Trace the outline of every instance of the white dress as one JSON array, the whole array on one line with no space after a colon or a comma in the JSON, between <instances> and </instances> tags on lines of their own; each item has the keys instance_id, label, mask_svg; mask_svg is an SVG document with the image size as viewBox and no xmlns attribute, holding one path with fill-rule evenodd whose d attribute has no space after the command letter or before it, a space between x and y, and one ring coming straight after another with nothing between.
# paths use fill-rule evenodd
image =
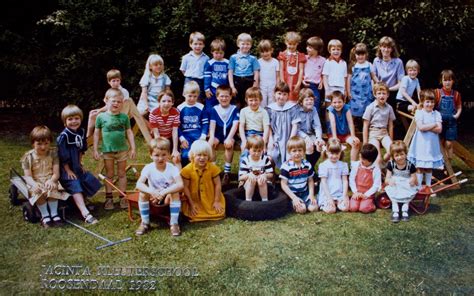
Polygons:
<instances>
[{"instance_id":1,"label":"white dress","mask_svg":"<svg viewBox=\"0 0 474 296\"><path fill-rule=\"evenodd\" d=\"M443 168L444 161L440 144L439 134L429 131L421 131L417 128L411 143L408 153L408 160L414 164L418 168L439 169ZM417 110L414 119L417 124L425 124L440 123L442 122L441 115L438 111L427 112L423 110Z\"/></svg>"},{"instance_id":2,"label":"white dress","mask_svg":"<svg viewBox=\"0 0 474 296\"><path fill-rule=\"evenodd\" d=\"M335 199L333 200L342 201L343 197L343 176L348 176L349 174L348 164L342 161L337 161L336 163L332 163L329 159L327 159L319 165L318 174L320 178L324 177L327 178L327 182L329 189L330 195ZM321 207L325 205L328 198L324 192L321 185L320 186L318 196L318 203Z\"/></svg>"},{"instance_id":3,"label":"white dress","mask_svg":"<svg viewBox=\"0 0 474 296\"><path fill-rule=\"evenodd\" d=\"M393 160L387 165L387 170L392 171L392 179L396 185L390 185L385 187L385 191L392 202L405 203L410 202L418 191L418 186L411 186L409 183L411 174L416 172L416 169L413 164L407 161L405 168L399 169Z\"/></svg>"}]
</instances>

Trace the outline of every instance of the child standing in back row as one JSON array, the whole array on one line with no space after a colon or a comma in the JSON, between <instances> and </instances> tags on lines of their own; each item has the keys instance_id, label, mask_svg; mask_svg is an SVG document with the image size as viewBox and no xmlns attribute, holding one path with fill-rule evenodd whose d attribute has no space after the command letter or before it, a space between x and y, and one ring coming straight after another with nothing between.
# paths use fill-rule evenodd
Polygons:
<instances>
[{"instance_id":1,"label":"child standing in back row","mask_svg":"<svg viewBox=\"0 0 474 296\"><path fill-rule=\"evenodd\" d=\"M165 90L170 90L171 81L167 74L164 71L164 62L161 56L156 54L152 54L148 57L145 68L144 73L139 83L142 90L137 108L141 115L144 115L153 111L159 104L157 98L159 93Z\"/></svg>"},{"instance_id":2,"label":"child standing in back row","mask_svg":"<svg viewBox=\"0 0 474 296\"><path fill-rule=\"evenodd\" d=\"M260 54L260 59L258 60L260 67L260 90L262 95L261 106L265 107L274 102L273 96L273 92L275 87L280 78L279 76L280 68L278 60L272 57L273 52L273 48L270 40L265 39L260 42L258 46L258 50Z\"/></svg>"},{"instance_id":3,"label":"child standing in back row","mask_svg":"<svg viewBox=\"0 0 474 296\"><path fill-rule=\"evenodd\" d=\"M211 60L207 61L205 65L204 76L204 88L206 96L205 105L206 110L209 112L214 106L219 105L216 96L216 89L221 85L228 85L228 70L229 62L224 56L226 45L224 39L216 39L212 41L210 46L213 57Z\"/></svg>"},{"instance_id":4,"label":"child standing in back row","mask_svg":"<svg viewBox=\"0 0 474 296\"><path fill-rule=\"evenodd\" d=\"M305 87L309 87L313 92L315 98L314 103L317 111L319 112L321 105L321 94L323 87L322 71L326 60L325 58L321 56L324 46L323 40L319 37L315 36L310 38L306 42L307 46L306 47L307 53L306 57L307 61L304 67L304 74L302 83Z\"/></svg>"},{"instance_id":5,"label":"child standing in back row","mask_svg":"<svg viewBox=\"0 0 474 296\"><path fill-rule=\"evenodd\" d=\"M436 108L441 114L443 122L442 123L442 129L441 138L444 142L448 155L449 160L453 157L453 149L452 142L457 139L457 123L462 111L462 102L460 93L452 88L456 79L452 70L443 70L440 75L440 83L442 84L442 88L435 91L436 104Z\"/></svg>"},{"instance_id":6,"label":"child standing in back row","mask_svg":"<svg viewBox=\"0 0 474 296\"><path fill-rule=\"evenodd\" d=\"M335 91L340 91L346 98L348 89L347 84L347 65L345 61L341 58L342 52L342 42L336 39L331 39L328 44L328 49L330 56L326 61L323 68L323 81L325 92L326 97L325 102L329 104L329 96Z\"/></svg>"},{"instance_id":7,"label":"child standing in back row","mask_svg":"<svg viewBox=\"0 0 474 296\"><path fill-rule=\"evenodd\" d=\"M289 97L290 102L297 102L299 93L302 83L303 79L304 65L306 62L306 56L302 53L298 52L297 47L301 41L301 37L299 33L290 31L285 34L285 38L286 50L279 53L278 58L280 65L280 80L285 82L288 86L290 90Z\"/></svg>"},{"instance_id":8,"label":"child standing in back row","mask_svg":"<svg viewBox=\"0 0 474 296\"><path fill-rule=\"evenodd\" d=\"M420 84L417 76L420 70L419 64L414 60L409 60L406 64L406 70L408 75L404 76L401 81L399 89L396 97L397 101L397 109L404 112L409 112L414 113L418 106L418 103L414 100L413 96L416 90L418 99L420 96Z\"/></svg>"},{"instance_id":9,"label":"child standing in back row","mask_svg":"<svg viewBox=\"0 0 474 296\"><path fill-rule=\"evenodd\" d=\"M252 39L250 35L246 33L241 33L237 39L237 45L239 49L236 54L234 54L230 57L229 64L229 71L228 76L229 80L229 84L232 90L232 95L236 97L235 105L240 109L244 107L245 103L244 99L246 90L252 86L259 87L259 74L260 66L256 57L250 54L250 50L252 45Z\"/></svg>"},{"instance_id":10,"label":"child standing in back row","mask_svg":"<svg viewBox=\"0 0 474 296\"><path fill-rule=\"evenodd\" d=\"M191 81L195 81L199 86L200 92L199 97L201 100L205 100L204 85L204 69L207 62L209 58L203 51L205 44L205 37L202 33L198 32L194 32L190 34L189 43L191 50L190 52L182 57L182 61L181 63L180 70L183 74L185 78L184 85Z\"/></svg>"},{"instance_id":11,"label":"child standing in back row","mask_svg":"<svg viewBox=\"0 0 474 296\"><path fill-rule=\"evenodd\" d=\"M106 175L109 179L114 179L115 163L117 163L118 186L121 191L125 192L127 187L126 164L128 157L134 159L136 154L134 136L130 126L130 122L129 117L121 112L123 101L123 95L119 90L113 89L109 89L106 93L107 112L102 113L97 117L94 135L94 157L97 161L101 158L104 160ZM111 186L106 184L106 200L104 206L105 210L110 210L114 209L112 190ZM120 196L120 208L124 209L129 206L124 196ZM99 143L100 135L102 135L102 140L101 153L99 153Z\"/></svg>"},{"instance_id":12,"label":"child standing in back row","mask_svg":"<svg viewBox=\"0 0 474 296\"><path fill-rule=\"evenodd\" d=\"M418 109L415 114L415 120L417 128L412 140L408 153L408 160L416 165L418 184L421 185L424 176L426 186L431 186L432 169L439 169L443 167L444 162L440 144L439 135L442 131L442 120L441 115L438 111L434 110L435 98L434 92L431 90L423 90L420 94L420 100L422 109Z\"/></svg>"}]
</instances>

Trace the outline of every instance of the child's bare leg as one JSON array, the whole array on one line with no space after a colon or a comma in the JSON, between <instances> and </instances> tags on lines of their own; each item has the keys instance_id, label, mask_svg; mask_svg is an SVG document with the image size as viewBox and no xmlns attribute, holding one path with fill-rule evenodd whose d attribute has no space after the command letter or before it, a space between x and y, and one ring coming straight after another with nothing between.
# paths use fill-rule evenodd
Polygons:
<instances>
[{"instance_id":1,"label":"child's bare leg","mask_svg":"<svg viewBox=\"0 0 474 296\"><path fill-rule=\"evenodd\" d=\"M377 149L378 153L377 157L376 162L381 169L382 165L382 159L381 155L380 142L374 138L371 138L368 143L374 145Z\"/></svg>"},{"instance_id":2,"label":"child's bare leg","mask_svg":"<svg viewBox=\"0 0 474 296\"><path fill-rule=\"evenodd\" d=\"M115 172L114 171L114 160L112 159L105 159L104 162L106 174L107 178L111 181L112 181ZM112 187L106 182L105 186L106 188L106 195L110 195L111 198L112 192Z\"/></svg>"},{"instance_id":3,"label":"child's bare leg","mask_svg":"<svg viewBox=\"0 0 474 296\"><path fill-rule=\"evenodd\" d=\"M247 180L244 185L246 201L251 201L254 194L256 183L256 181L254 180Z\"/></svg>"},{"instance_id":4,"label":"child's bare leg","mask_svg":"<svg viewBox=\"0 0 474 296\"><path fill-rule=\"evenodd\" d=\"M211 161L215 163L216 162L217 154L217 150L219 146L219 140L216 138L214 138L214 142L209 144L211 144L212 151L211 160Z\"/></svg>"},{"instance_id":5,"label":"child's bare leg","mask_svg":"<svg viewBox=\"0 0 474 296\"><path fill-rule=\"evenodd\" d=\"M450 162L454 155L453 152L453 145L452 141L450 141L446 140L445 143L445 147L449 160L450 160Z\"/></svg>"},{"instance_id":6,"label":"child's bare leg","mask_svg":"<svg viewBox=\"0 0 474 296\"><path fill-rule=\"evenodd\" d=\"M228 173L227 174L231 172L231 167L233 156L233 144L232 147L228 148L225 148L224 156L225 162L224 169L224 173Z\"/></svg>"},{"instance_id":7,"label":"child's bare leg","mask_svg":"<svg viewBox=\"0 0 474 296\"><path fill-rule=\"evenodd\" d=\"M392 141L390 137L389 136L385 136L382 140L381 142L383 147L384 147L385 151L386 151L383 157L384 162L385 161L389 161L390 159L390 146L392 143ZM379 154L381 154L381 150L379 148Z\"/></svg>"},{"instance_id":8,"label":"child's bare leg","mask_svg":"<svg viewBox=\"0 0 474 296\"><path fill-rule=\"evenodd\" d=\"M259 192L260 196L263 202L264 201L268 201L268 187L266 182L262 182L262 184L258 184Z\"/></svg>"},{"instance_id":9,"label":"child's bare leg","mask_svg":"<svg viewBox=\"0 0 474 296\"><path fill-rule=\"evenodd\" d=\"M76 205L80 211L82 216L85 218L90 214L85 204L84 197L82 193L75 193L74 195L73 193L73 198Z\"/></svg>"},{"instance_id":10,"label":"child's bare leg","mask_svg":"<svg viewBox=\"0 0 474 296\"><path fill-rule=\"evenodd\" d=\"M117 163L117 168L118 182L118 186L121 191L125 193L126 192L127 184L126 169L127 161L120 161L118 162Z\"/></svg>"}]
</instances>

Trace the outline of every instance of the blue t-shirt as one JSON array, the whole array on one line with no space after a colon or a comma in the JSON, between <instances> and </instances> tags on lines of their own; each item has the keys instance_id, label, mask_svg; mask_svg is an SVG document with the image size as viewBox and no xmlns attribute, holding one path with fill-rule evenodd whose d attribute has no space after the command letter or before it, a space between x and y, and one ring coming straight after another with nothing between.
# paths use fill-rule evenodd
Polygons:
<instances>
[{"instance_id":1,"label":"blue t-shirt","mask_svg":"<svg viewBox=\"0 0 474 296\"><path fill-rule=\"evenodd\" d=\"M205 64L204 75L204 91L210 90L214 96L215 94L216 88L221 85L229 85L228 79L228 75L229 61L226 59L219 61L212 59Z\"/></svg>"},{"instance_id":2,"label":"blue t-shirt","mask_svg":"<svg viewBox=\"0 0 474 296\"><path fill-rule=\"evenodd\" d=\"M400 87L397 93L396 99L399 100L403 101L407 101L405 97L404 98L401 92L401 89L404 88L409 96L413 98L414 91L418 89L419 91L420 87L420 86L418 78L412 79L407 75L402 78L400 85Z\"/></svg>"},{"instance_id":3,"label":"blue t-shirt","mask_svg":"<svg viewBox=\"0 0 474 296\"><path fill-rule=\"evenodd\" d=\"M260 66L256 57L252 55L248 54L241 54L238 50L238 52L230 57L229 64L229 69L233 71L234 76L242 77L253 76L254 72L260 70Z\"/></svg>"},{"instance_id":4,"label":"blue t-shirt","mask_svg":"<svg viewBox=\"0 0 474 296\"><path fill-rule=\"evenodd\" d=\"M210 121L216 122L215 137L221 140L225 140L232 127L233 123L239 121L239 111L237 107L231 104L227 109L222 108L220 105L216 105L211 109L210 114Z\"/></svg>"},{"instance_id":5,"label":"blue t-shirt","mask_svg":"<svg viewBox=\"0 0 474 296\"><path fill-rule=\"evenodd\" d=\"M331 112L335 116L336 128L336 134L339 135L345 135L350 134L350 131L347 119L347 117L346 113L350 110L350 106L348 104L344 104L340 114L335 110L333 106L330 106L327 108L327 112ZM328 134L332 134L330 123L328 121L327 125L328 129Z\"/></svg>"},{"instance_id":6,"label":"blue t-shirt","mask_svg":"<svg viewBox=\"0 0 474 296\"><path fill-rule=\"evenodd\" d=\"M204 109L204 105L200 103L197 103L191 106L184 102L177 107L180 112L180 126L178 130L178 133L180 137L182 136L187 139L199 139L203 135L207 136L209 127L209 123L207 113Z\"/></svg>"},{"instance_id":7,"label":"blue t-shirt","mask_svg":"<svg viewBox=\"0 0 474 296\"><path fill-rule=\"evenodd\" d=\"M314 175L314 170L311 164L305 159L303 159L300 166L298 166L291 160L289 160L282 165L280 169L280 178L288 180L288 186L292 192L297 195L308 191L308 179Z\"/></svg>"}]
</instances>

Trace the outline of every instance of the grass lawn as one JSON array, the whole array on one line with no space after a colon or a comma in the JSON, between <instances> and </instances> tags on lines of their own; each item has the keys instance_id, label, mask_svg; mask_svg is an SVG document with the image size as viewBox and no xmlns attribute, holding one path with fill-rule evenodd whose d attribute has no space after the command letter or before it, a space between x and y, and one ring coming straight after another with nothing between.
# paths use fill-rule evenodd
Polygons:
<instances>
[{"instance_id":1,"label":"grass lawn","mask_svg":"<svg viewBox=\"0 0 474 296\"><path fill-rule=\"evenodd\" d=\"M183 235L177 238L170 237L168 228L161 224L155 224L152 232L136 239L134 232L140 222L129 222L126 211L118 210L105 212L101 207L103 195L96 196L93 201L99 208L96 213L101 223L86 227L112 240L132 237L131 241L98 251L94 248L104 243L72 226L44 230L37 224L23 222L20 207L11 207L8 201L9 167L20 169L19 159L29 147L28 139L23 136L5 134L0 140L0 162L3 168L0 172L0 187L3 197L0 201L1 242L0 295L56 293L60 290L47 290L40 278L55 279L122 280L123 293L136 293L127 289L136 287L137 279L156 281L156 292L160 294L337 294L423 294L474 294L474 231L473 182L466 183L460 190L444 192L433 199L429 212L423 216L413 215L410 222L394 225L389 220L389 211L379 210L372 214L329 214L318 213L303 215L290 214L276 221L247 222L229 218L222 221L182 225ZM97 275L101 266L122 267L192 267L197 274L190 277L176 276L116 277ZM90 270L90 274L67 275L59 268L47 271L50 265L79 265ZM474 173L457 160L454 167L462 169L471 181L474 177ZM144 146L140 146L139 160L149 162ZM88 153L85 165L93 170L96 165ZM105 290L91 290L97 294L113 292ZM71 217L77 223L84 225L77 217ZM470 138L463 143L473 143L474 138ZM85 291L75 291L81 295Z\"/></svg>"}]
</instances>

